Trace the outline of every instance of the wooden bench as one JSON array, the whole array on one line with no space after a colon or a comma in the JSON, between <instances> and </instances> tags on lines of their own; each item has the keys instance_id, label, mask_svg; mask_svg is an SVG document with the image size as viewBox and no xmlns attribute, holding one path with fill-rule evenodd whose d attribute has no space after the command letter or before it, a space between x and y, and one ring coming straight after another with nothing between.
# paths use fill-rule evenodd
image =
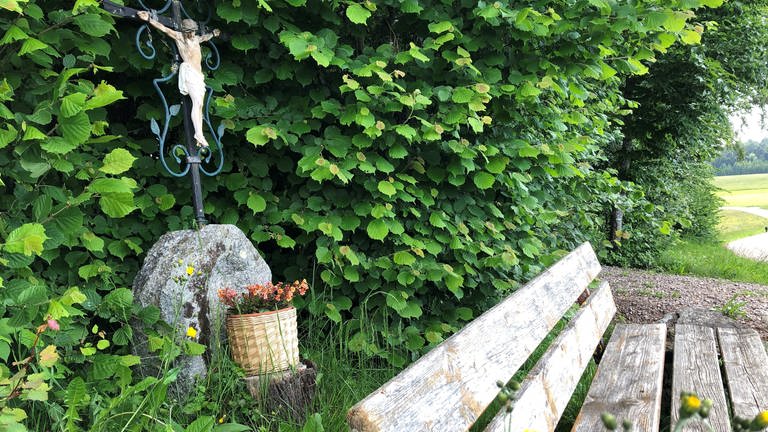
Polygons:
<instances>
[{"instance_id":1,"label":"wooden bench","mask_svg":"<svg viewBox=\"0 0 768 432\"><path fill-rule=\"evenodd\" d=\"M600 265L590 245L586 242L522 288L477 318L350 409L347 416L350 429L357 432L464 431L469 429L498 395L497 381L508 382L585 291L588 296L523 381L511 413L503 409L493 417L485 430L522 432L525 428L541 432L554 430L575 388L616 311L610 288L605 281L590 293L587 288L600 271ZM715 401L711 416L716 431L730 431L715 333L719 339L732 408L737 415L753 416L760 410L768 409L768 359L759 337L753 330L713 329L681 324L676 330L672 394L679 395L680 390L694 391ZM573 430L594 432L603 431L600 414L606 411L633 421L636 431L658 431L661 418L666 336L665 324L631 325L618 324L614 329ZM671 409L676 413L679 396L674 396Z\"/></svg>"}]
</instances>

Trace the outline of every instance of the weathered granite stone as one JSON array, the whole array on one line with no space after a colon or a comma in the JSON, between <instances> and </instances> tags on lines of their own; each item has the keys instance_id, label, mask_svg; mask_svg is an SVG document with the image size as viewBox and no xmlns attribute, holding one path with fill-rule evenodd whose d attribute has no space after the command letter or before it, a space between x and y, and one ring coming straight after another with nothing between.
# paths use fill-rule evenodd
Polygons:
<instances>
[{"instance_id":1,"label":"weathered granite stone","mask_svg":"<svg viewBox=\"0 0 768 432\"><path fill-rule=\"evenodd\" d=\"M234 225L208 225L199 230L174 231L163 235L148 253L143 266L134 280L133 291L136 301L143 306L155 305L160 309L161 318L178 331L181 338L186 337L187 328L192 327L197 330L196 341L208 347L204 356L180 356L176 365L181 368L173 391L177 395L183 395L193 388L196 377L204 377L211 354L225 337L225 310L218 297L218 290L227 287L243 293L247 285L271 282L271 270L243 232ZM139 325L136 325L134 345L137 355L147 357L146 336ZM149 362L142 362L143 373L155 375L158 366ZM195 270L189 276L187 267L191 267Z\"/></svg>"}]
</instances>

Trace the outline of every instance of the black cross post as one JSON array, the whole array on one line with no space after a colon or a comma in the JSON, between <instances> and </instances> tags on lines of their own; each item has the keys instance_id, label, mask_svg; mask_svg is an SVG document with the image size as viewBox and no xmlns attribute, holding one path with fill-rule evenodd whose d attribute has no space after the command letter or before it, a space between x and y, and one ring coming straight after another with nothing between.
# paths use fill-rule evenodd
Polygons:
<instances>
[{"instance_id":1,"label":"black cross post","mask_svg":"<svg viewBox=\"0 0 768 432\"><path fill-rule=\"evenodd\" d=\"M188 95L184 95L181 101L186 142L186 164L190 167L189 171L191 175L193 192L193 203L196 222L201 227L207 223L204 213L202 196L200 167L204 159L208 161L211 150L206 148L202 149L198 148L194 135L194 127L191 120L192 101ZM182 16L180 0L170 0L172 17L168 17L157 14L154 10L149 11L152 18L169 28L181 32L182 30ZM103 0L103 8L114 15L140 20L137 14L139 10L117 4L107 0ZM215 141L221 152L221 145L219 140L221 133L221 129L218 134L214 134ZM162 146L165 136L161 136L156 132L161 143L161 158L164 158ZM207 175L214 175L220 172L223 161L223 155L217 171L213 173L206 172ZM177 65L181 63L181 59L177 49L174 60ZM178 176L171 171L166 164L166 168L173 176ZM203 31L204 27L200 26L199 31ZM167 122L169 117L165 116Z\"/></svg>"}]
</instances>

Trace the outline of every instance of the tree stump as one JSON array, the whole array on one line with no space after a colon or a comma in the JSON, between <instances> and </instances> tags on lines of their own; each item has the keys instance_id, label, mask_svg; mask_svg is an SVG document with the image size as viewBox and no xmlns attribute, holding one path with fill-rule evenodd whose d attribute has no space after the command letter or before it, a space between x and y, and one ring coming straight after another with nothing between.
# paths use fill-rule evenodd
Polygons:
<instances>
[{"instance_id":1,"label":"tree stump","mask_svg":"<svg viewBox=\"0 0 768 432\"><path fill-rule=\"evenodd\" d=\"M290 370L263 375L251 376L244 378L250 393L265 412L272 412L289 415L300 424L304 421L314 397L317 372L315 365L307 360L302 360L296 370Z\"/></svg>"}]
</instances>

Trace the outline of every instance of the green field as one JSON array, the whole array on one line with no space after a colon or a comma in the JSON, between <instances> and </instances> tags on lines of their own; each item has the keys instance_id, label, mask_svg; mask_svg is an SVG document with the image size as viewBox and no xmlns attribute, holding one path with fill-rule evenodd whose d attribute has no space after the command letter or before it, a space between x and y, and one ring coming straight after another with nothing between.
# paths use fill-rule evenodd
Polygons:
<instances>
[{"instance_id":1,"label":"green field","mask_svg":"<svg viewBox=\"0 0 768 432\"><path fill-rule=\"evenodd\" d=\"M739 211L733 210L722 210L720 213L720 220L718 226L719 238L722 242L726 242L759 234L764 232L765 228L768 224L768 219L762 217Z\"/></svg>"},{"instance_id":2,"label":"green field","mask_svg":"<svg viewBox=\"0 0 768 432\"><path fill-rule=\"evenodd\" d=\"M738 206L745 207L754 206L768 209L768 174L753 174L749 175L729 176L714 177L714 183L718 188L722 189L718 194L725 202L726 206Z\"/></svg>"}]
</instances>

